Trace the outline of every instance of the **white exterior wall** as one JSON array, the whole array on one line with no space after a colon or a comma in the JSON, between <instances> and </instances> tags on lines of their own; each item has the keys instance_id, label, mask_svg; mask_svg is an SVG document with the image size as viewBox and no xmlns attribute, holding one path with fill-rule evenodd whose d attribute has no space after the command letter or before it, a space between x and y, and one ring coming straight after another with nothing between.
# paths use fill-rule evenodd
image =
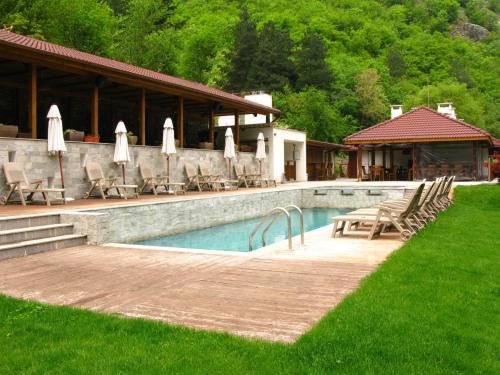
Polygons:
<instances>
[{"instance_id":1,"label":"white exterior wall","mask_svg":"<svg viewBox=\"0 0 500 375\"><path fill-rule=\"evenodd\" d=\"M244 99L261 104L272 108L273 103L272 100L272 96L268 94L262 93L263 94L258 94L246 95ZM255 116L252 114L248 114L244 116L244 124L262 124L266 123L266 115L259 115ZM270 118L271 123L273 118L271 113Z\"/></svg>"},{"instance_id":2,"label":"white exterior wall","mask_svg":"<svg viewBox=\"0 0 500 375\"><path fill-rule=\"evenodd\" d=\"M300 160L296 161L296 181L307 181L306 158L306 133L288 129L282 129L273 127L257 128L246 128L243 125L240 130L240 134L241 140L256 140L259 132L263 133L268 145L269 151L268 157L269 161L269 171L270 177L274 178L278 183L282 181L285 169L285 142L296 144L296 149L300 154Z\"/></svg>"}]
</instances>

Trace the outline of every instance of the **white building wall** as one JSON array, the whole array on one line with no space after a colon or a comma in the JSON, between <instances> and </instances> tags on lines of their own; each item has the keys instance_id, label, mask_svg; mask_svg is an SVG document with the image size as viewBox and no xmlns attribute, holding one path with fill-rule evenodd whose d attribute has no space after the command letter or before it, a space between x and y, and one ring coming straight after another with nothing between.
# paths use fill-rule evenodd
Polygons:
<instances>
[{"instance_id":1,"label":"white building wall","mask_svg":"<svg viewBox=\"0 0 500 375\"><path fill-rule=\"evenodd\" d=\"M247 95L246 94L245 99L254 102L270 107L272 107L273 103L271 95L263 93ZM246 124L261 124L266 123L266 115L259 115L255 116L252 114L248 114L244 116L243 123ZM272 113L270 116L270 120L272 123Z\"/></svg>"},{"instance_id":2,"label":"white building wall","mask_svg":"<svg viewBox=\"0 0 500 375\"><path fill-rule=\"evenodd\" d=\"M296 160L296 181L307 181L306 154L306 133L288 129L282 129L273 127L257 128L246 128L243 125L240 130L240 134L241 140L256 140L259 132L263 133L265 138L268 143L269 151L268 155L269 163L269 175L277 181L282 182L285 170L285 142L296 144L296 149L300 154L300 160Z\"/></svg>"}]
</instances>

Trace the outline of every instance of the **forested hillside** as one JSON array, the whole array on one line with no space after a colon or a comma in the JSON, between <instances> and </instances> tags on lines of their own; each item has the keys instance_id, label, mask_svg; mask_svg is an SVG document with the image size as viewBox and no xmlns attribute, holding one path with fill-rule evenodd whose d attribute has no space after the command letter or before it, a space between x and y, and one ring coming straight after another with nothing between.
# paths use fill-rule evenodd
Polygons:
<instances>
[{"instance_id":1,"label":"forested hillside","mask_svg":"<svg viewBox=\"0 0 500 375\"><path fill-rule=\"evenodd\" d=\"M307 130L310 137L318 140L339 141L354 130L371 125L389 116L389 104L404 104L406 110L421 104L435 108L437 102L453 101L459 117L500 136L500 51L499 26L500 0L253 0L1 0L0 5L0 24L17 32L204 83L233 92L242 93L254 90L273 92L276 106L284 111L281 123L291 127Z\"/></svg>"}]
</instances>

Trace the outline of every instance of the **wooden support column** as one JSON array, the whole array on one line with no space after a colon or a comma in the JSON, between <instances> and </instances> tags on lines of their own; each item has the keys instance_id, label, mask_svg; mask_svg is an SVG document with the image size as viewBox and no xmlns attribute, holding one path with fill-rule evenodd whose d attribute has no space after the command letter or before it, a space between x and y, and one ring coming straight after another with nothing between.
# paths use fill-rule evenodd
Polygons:
<instances>
[{"instance_id":1,"label":"wooden support column","mask_svg":"<svg viewBox=\"0 0 500 375\"><path fill-rule=\"evenodd\" d=\"M414 142L412 145L412 179L413 181L416 180L416 171L417 167L416 152L416 147Z\"/></svg>"},{"instance_id":2,"label":"wooden support column","mask_svg":"<svg viewBox=\"0 0 500 375\"><path fill-rule=\"evenodd\" d=\"M37 78L38 80L37 73L37 67L34 63L31 66L31 71L29 93L29 120L31 131L31 137L36 140L37 137Z\"/></svg>"},{"instance_id":3,"label":"wooden support column","mask_svg":"<svg viewBox=\"0 0 500 375\"><path fill-rule=\"evenodd\" d=\"M211 102L209 105L209 142L215 147L214 120L214 113Z\"/></svg>"},{"instance_id":4,"label":"wooden support column","mask_svg":"<svg viewBox=\"0 0 500 375\"><path fill-rule=\"evenodd\" d=\"M178 101L178 112L177 121L178 129L179 147L182 148L184 147L184 98L181 96L179 96Z\"/></svg>"},{"instance_id":5,"label":"wooden support column","mask_svg":"<svg viewBox=\"0 0 500 375\"><path fill-rule=\"evenodd\" d=\"M145 89L141 89L140 111L140 121L139 125L140 139L140 144L142 145L146 145L146 94Z\"/></svg>"},{"instance_id":6,"label":"wooden support column","mask_svg":"<svg viewBox=\"0 0 500 375\"><path fill-rule=\"evenodd\" d=\"M238 111L235 111L234 115L235 127L235 143L238 147L238 151L239 151L240 143L240 131L239 116Z\"/></svg>"},{"instance_id":7,"label":"wooden support column","mask_svg":"<svg viewBox=\"0 0 500 375\"><path fill-rule=\"evenodd\" d=\"M376 159L375 156L376 151L377 150L373 149L371 151L371 166L374 166L375 164Z\"/></svg>"},{"instance_id":8,"label":"wooden support column","mask_svg":"<svg viewBox=\"0 0 500 375\"><path fill-rule=\"evenodd\" d=\"M94 85L92 89L91 112L91 135L96 137L99 136L99 89L97 85Z\"/></svg>"},{"instance_id":9,"label":"wooden support column","mask_svg":"<svg viewBox=\"0 0 500 375\"><path fill-rule=\"evenodd\" d=\"M362 152L361 148L358 147L357 154L357 177L358 181L362 181Z\"/></svg>"},{"instance_id":10,"label":"wooden support column","mask_svg":"<svg viewBox=\"0 0 500 375\"><path fill-rule=\"evenodd\" d=\"M270 114L268 114L270 113L266 114L266 124L269 124L271 122L270 119Z\"/></svg>"}]
</instances>

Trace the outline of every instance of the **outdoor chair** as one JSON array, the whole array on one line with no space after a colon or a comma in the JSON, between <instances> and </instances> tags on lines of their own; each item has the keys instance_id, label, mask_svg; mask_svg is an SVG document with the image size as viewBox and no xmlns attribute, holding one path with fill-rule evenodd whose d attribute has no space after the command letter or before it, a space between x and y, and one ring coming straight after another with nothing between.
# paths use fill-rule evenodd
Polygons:
<instances>
[{"instance_id":1,"label":"outdoor chair","mask_svg":"<svg viewBox=\"0 0 500 375\"><path fill-rule=\"evenodd\" d=\"M139 193L143 193L145 189L150 188L154 195L158 195L158 188L164 188L166 193L172 192L174 195L178 192L184 193L185 183L170 182L169 176L155 176L155 174L152 167L143 162L139 163L139 169L141 177L143 180L143 184L139 190Z\"/></svg>"},{"instance_id":2,"label":"outdoor chair","mask_svg":"<svg viewBox=\"0 0 500 375\"><path fill-rule=\"evenodd\" d=\"M7 204L12 197L13 194L17 192L21 201L22 205L26 205L26 201L33 201L33 197L35 193L40 193L47 205L50 206L51 202L49 197L49 193L57 193L61 194L63 204L65 204L65 189L57 188L44 188L41 186L43 181L42 179L29 181L21 164L14 162L7 162L3 164L3 168L6 180L9 190L5 197L1 197L2 203ZM23 195L27 194L26 200Z\"/></svg>"},{"instance_id":3,"label":"outdoor chair","mask_svg":"<svg viewBox=\"0 0 500 375\"><path fill-rule=\"evenodd\" d=\"M243 184L247 189L248 187L248 183L246 175L245 175L243 166L240 164L236 163L235 165L234 163L234 171L237 178L238 184L238 186L242 186Z\"/></svg>"},{"instance_id":4,"label":"outdoor chair","mask_svg":"<svg viewBox=\"0 0 500 375\"><path fill-rule=\"evenodd\" d=\"M226 179L222 176L212 171L209 161L204 160L199 163L200 175L206 182L210 189L219 191L221 189L238 189L239 182L238 180Z\"/></svg>"},{"instance_id":5,"label":"outdoor chair","mask_svg":"<svg viewBox=\"0 0 500 375\"><path fill-rule=\"evenodd\" d=\"M105 178L100 164L95 162L87 162L85 166L86 175L91 185L89 191L84 194L83 198L87 199L92 197L92 193L97 189L100 194L101 198L105 200L110 197L116 197L116 195L109 194L113 191L116 191L118 197L127 199L127 189L133 190L133 196L138 197L138 185L130 184L121 184L117 183L118 177L113 177Z\"/></svg>"},{"instance_id":6,"label":"outdoor chair","mask_svg":"<svg viewBox=\"0 0 500 375\"><path fill-rule=\"evenodd\" d=\"M372 176L371 180L373 181L377 180L380 181L384 180L384 175L382 166L379 166L377 165L372 167Z\"/></svg>"},{"instance_id":7,"label":"outdoor chair","mask_svg":"<svg viewBox=\"0 0 500 375\"><path fill-rule=\"evenodd\" d=\"M270 187L272 183L273 184L275 188L277 185L276 180L272 179L268 176L262 175L256 171L252 163L247 163L244 165L244 169L246 177L249 181L250 181L256 186L264 187L264 183L268 187Z\"/></svg>"},{"instance_id":8,"label":"outdoor chair","mask_svg":"<svg viewBox=\"0 0 500 375\"><path fill-rule=\"evenodd\" d=\"M204 182L199 176L198 173L198 167L193 164L189 162L185 162L184 167L186 175L188 182L186 186L186 190L191 189L189 188L196 187L201 193L202 189L202 186Z\"/></svg>"},{"instance_id":9,"label":"outdoor chair","mask_svg":"<svg viewBox=\"0 0 500 375\"><path fill-rule=\"evenodd\" d=\"M344 232L346 225L350 228L354 226L357 228L367 226L371 227L367 238L370 240L375 236L383 232L387 227L392 226L398 230L402 239L406 240L416 233L419 227L417 227L414 220L412 220L418 203L421 197L425 185L423 182L414 192L409 200L405 203L403 207L379 206L378 205L376 215L352 212L344 215L339 215L332 218L334 224L332 232L332 237L341 236Z\"/></svg>"},{"instance_id":10,"label":"outdoor chair","mask_svg":"<svg viewBox=\"0 0 500 375\"><path fill-rule=\"evenodd\" d=\"M367 171L366 166L362 166L362 180L370 180L371 178L371 176L369 172Z\"/></svg>"}]
</instances>

